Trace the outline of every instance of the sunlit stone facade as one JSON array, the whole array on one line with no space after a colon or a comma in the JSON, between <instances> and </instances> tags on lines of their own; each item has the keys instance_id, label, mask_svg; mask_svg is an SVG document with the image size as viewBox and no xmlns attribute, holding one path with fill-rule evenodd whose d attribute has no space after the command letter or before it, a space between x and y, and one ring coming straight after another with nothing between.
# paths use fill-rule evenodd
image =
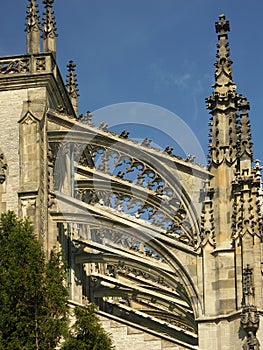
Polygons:
<instances>
[{"instance_id":1,"label":"sunlit stone facade","mask_svg":"<svg viewBox=\"0 0 263 350\"><path fill-rule=\"evenodd\" d=\"M222 14L216 24L218 39L213 92L207 100L207 107L210 113L209 167L195 163L192 157L184 159L173 154L171 148L160 150L151 147L149 140L139 143L129 139L125 129L119 136L109 131L103 122L98 128L92 124L91 113L78 116L78 94L74 63L69 61L67 83L63 82L56 61L56 33L52 0L44 0L44 20L41 26L36 0L30 0L27 15L27 54L0 58L0 144L1 150L0 203L2 211L13 210L21 217L30 217L47 255L54 246L62 250L68 269L68 281L71 303L76 304L95 302L99 307L102 324L111 333L118 350L133 349L163 350L182 349L220 350L259 349L259 344L263 344L262 321L262 255L261 168L258 162L254 161L248 112L249 104L244 96L237 92L232 77L232 62L229 56L228 39L229 23ZM42 37L43 52L39 49Z\"/></svg>"}]
</instances>

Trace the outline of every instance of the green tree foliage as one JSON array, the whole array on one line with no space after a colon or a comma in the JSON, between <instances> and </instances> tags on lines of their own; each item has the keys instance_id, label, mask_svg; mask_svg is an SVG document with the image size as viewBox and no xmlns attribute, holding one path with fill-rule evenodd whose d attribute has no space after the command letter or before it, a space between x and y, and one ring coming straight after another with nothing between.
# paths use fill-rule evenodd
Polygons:
<instances>
[{"instance_id":1,"label":"green tree foliage","mask_svg":"<svg viewBox=\"0 0 263 350\"><path fill-rule=\"evenodd\" d=\"M63 284L65 277L65 270L61 263L60 255L53 251L48 262L45 261L44 255L39 242L34 233L29 221L25 220L19 220L13 212L9 212L1 215L0 220L0 350L45 350L54 349L65 332L67 328L68 321L67 302L68 295L67 290Z\"/></svg>"},{"instance_id":2,"label":"green tree foliage","mask_svg":"<svg viewBox=\"0 0 263 350\"><path fill-rule=\"evenodd\" d=\"M72 328L72 329L61 350L70 350L74 349L83 350L110 350L114 348L112 341L109 334L105 331L99 322L99 318L96 314L96 307L94 304L90 304L85 307L76 307L74 310L76 321Z\"/></svg>"}]
</instances>

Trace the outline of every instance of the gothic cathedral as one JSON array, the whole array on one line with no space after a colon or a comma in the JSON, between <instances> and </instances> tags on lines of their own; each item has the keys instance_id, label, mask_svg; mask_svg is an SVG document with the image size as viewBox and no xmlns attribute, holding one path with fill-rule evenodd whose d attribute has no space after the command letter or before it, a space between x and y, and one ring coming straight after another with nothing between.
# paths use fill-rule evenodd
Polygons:
<instances>
[{"instance_id":1,"label":"gothic cathedral","mask_svg":"<svg viewBox=\"0 0 263 350\"><path fill-rule=\"evenodd\" d=\"M30 217L47 256L54 246L61 248L68 267L68 280L70 304L77 305L93 302L97 304L102 324L112 334L117 350L127 350L132 346L136 350L180 350L184 349L221 350L259 349L263 344L262 317L263 313L262 252L262 198L260 166L258 161L254 161L248 111L249 103L243 95L237 92L232 76L232 62L229 56L228 34L230 26L224 15L220 15L216 28L218 38L213 91L206 101L210 116L209 167L174 155L171 148L160 150L153 148L146 142L139 143L129 138L126 130L119 135L108 130L104 123L97 127L92 122L92 114L78 115L78 91L74 63L69 61L67 81L64 83L56 62L56 32L53 5L54 0L43 0L45 10L42 24L39 18L37 0L29 0L26 28L27 52L20 55L0 57L0 211L13 210L21 217Z\"/></svg>"}]
</instances>

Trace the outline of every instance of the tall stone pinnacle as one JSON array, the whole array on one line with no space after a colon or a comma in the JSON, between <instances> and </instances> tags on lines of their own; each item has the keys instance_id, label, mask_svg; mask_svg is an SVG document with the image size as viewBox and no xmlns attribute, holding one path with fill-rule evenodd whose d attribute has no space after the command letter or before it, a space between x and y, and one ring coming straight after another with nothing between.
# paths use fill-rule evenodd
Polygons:
<instances>
[{"instance_id":1,"label":"tall stone pinnacle","mask_svg":"<svg viewBox=\"0 0 263 350\"><path fill-rule=\"evenodd\" d=\"M211 142L209 147L211 162L211 166L215 165L216 167L224 161L232 165L236 160L238 136L237 124L238 112L239 108L237 104L239 96L236 92L236 87L232 77L232 61L229 57L230 53L227 33L230 29L229 21L226 22L225 15L220 15L219 20L215 25L218 36L217 50L215 66L215 82L213 86L214 90L212 94L206 99L207 107L212 115L211 120Z\"/></svg>"},{"instance_id":2,"label":"tall stone pinnacle","mask_svg":"<svg viewBox=\"0 0 263 350\"><path fill-rule=\"evenodd\" d=\"M68 93L70 97L73 107L75 111L76 115L78 115L78 87L75 71L76 64L75 64L71 59L67 65L68 70L67 79L67 87Z\"/></svg>"},{"instance_id":3,"label":"tall stone pinnacle","mask_svg":"<svg viewBox=\"0 0 263 350\"><path fill-rule=\"evenodd\" d=\"M215 165L216 167L225 161L229 164L233 164L237 160L239 161L246 156L252 161L253 155L250 128L250 124L248 117L249 104L244 96L236 92L236 86L233 80L232 73L232 66L233 62L230 58L230 53L227 33L230 29L229 21L225 20L225 15L219 15L219 21L215 23L216 32L218 33L217 54L216 53L217 60L215 63L215 82L213 86L214 92L206 99L207 107L212 115L210 124L211 128L209 150L210 152L211 166Z\"/></svg>"},{"instance_id":4,"label":"tall stone pinnacle","mask_svg":"<svg viewBox=\"0 0 263 350\"><path fill-rule=\"evenodd\" d=\"M53 7L54 0L43 0L43 4L45 5L45 11L43 19L43 44L44 52L52 52L55 58L56 56L56 36L57 38L56 29L56 25Z\"/></svg>"},{"instance_id":5,"label":"tall stone pinnacle","mask_svg":"<svg viewBox=\"0 0 263 350\"><path fill-rule=\"evenodd\" d=\"M27 53L30 54L39 53L40 51L40 27L38 11L38 6L35 0L29 0L29 3L27 7L26 27L27 39Z\"/></svg>"}]
</instances>

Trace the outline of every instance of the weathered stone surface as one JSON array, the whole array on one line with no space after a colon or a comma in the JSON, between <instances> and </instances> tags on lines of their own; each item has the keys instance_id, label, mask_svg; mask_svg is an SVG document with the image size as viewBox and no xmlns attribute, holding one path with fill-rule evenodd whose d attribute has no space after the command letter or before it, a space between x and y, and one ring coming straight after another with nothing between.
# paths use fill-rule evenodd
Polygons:
<instances>
[{"instance_id":1,"label":"weathered stone surface","mask_svg":"<svg viewBox=\"0 0 263 350\"><path fill-rule=\"evenodd\" d=\"M124 130L120 135L109 132L104 121L99 127L93 126L91 113L77 117L77 84L73 61L69 66L68 87L64 85L56 61L56 29L51 5L46 3L43 30L44 52L40 54L40 36L36 1L30 0L27 22L27 55L0 57L0 199L1 211L14 210L19 216L31 218L47 256L54 245L62 250L69 266L68 281L71 302L81 304L90 301L98 304L102 324L112 335L118 350L173 350L193 349L210 350L231 350L251 347L252 342L263 344L262 319L263 304L262 275L262 202L260 166L258 162L253 163L253 152L248 113L249 105L245 97L237 92L232 77L232 62L229 56L228 37L229 23L222 14L216 24L218 39L214 89L207 102L211 117L210 163L208 168L195 163L192 155L184 159L174 156L169 146L163 151L152 148L148 137L141 144L128 138L129 132Z\"/></svg>"}]
</instances>

